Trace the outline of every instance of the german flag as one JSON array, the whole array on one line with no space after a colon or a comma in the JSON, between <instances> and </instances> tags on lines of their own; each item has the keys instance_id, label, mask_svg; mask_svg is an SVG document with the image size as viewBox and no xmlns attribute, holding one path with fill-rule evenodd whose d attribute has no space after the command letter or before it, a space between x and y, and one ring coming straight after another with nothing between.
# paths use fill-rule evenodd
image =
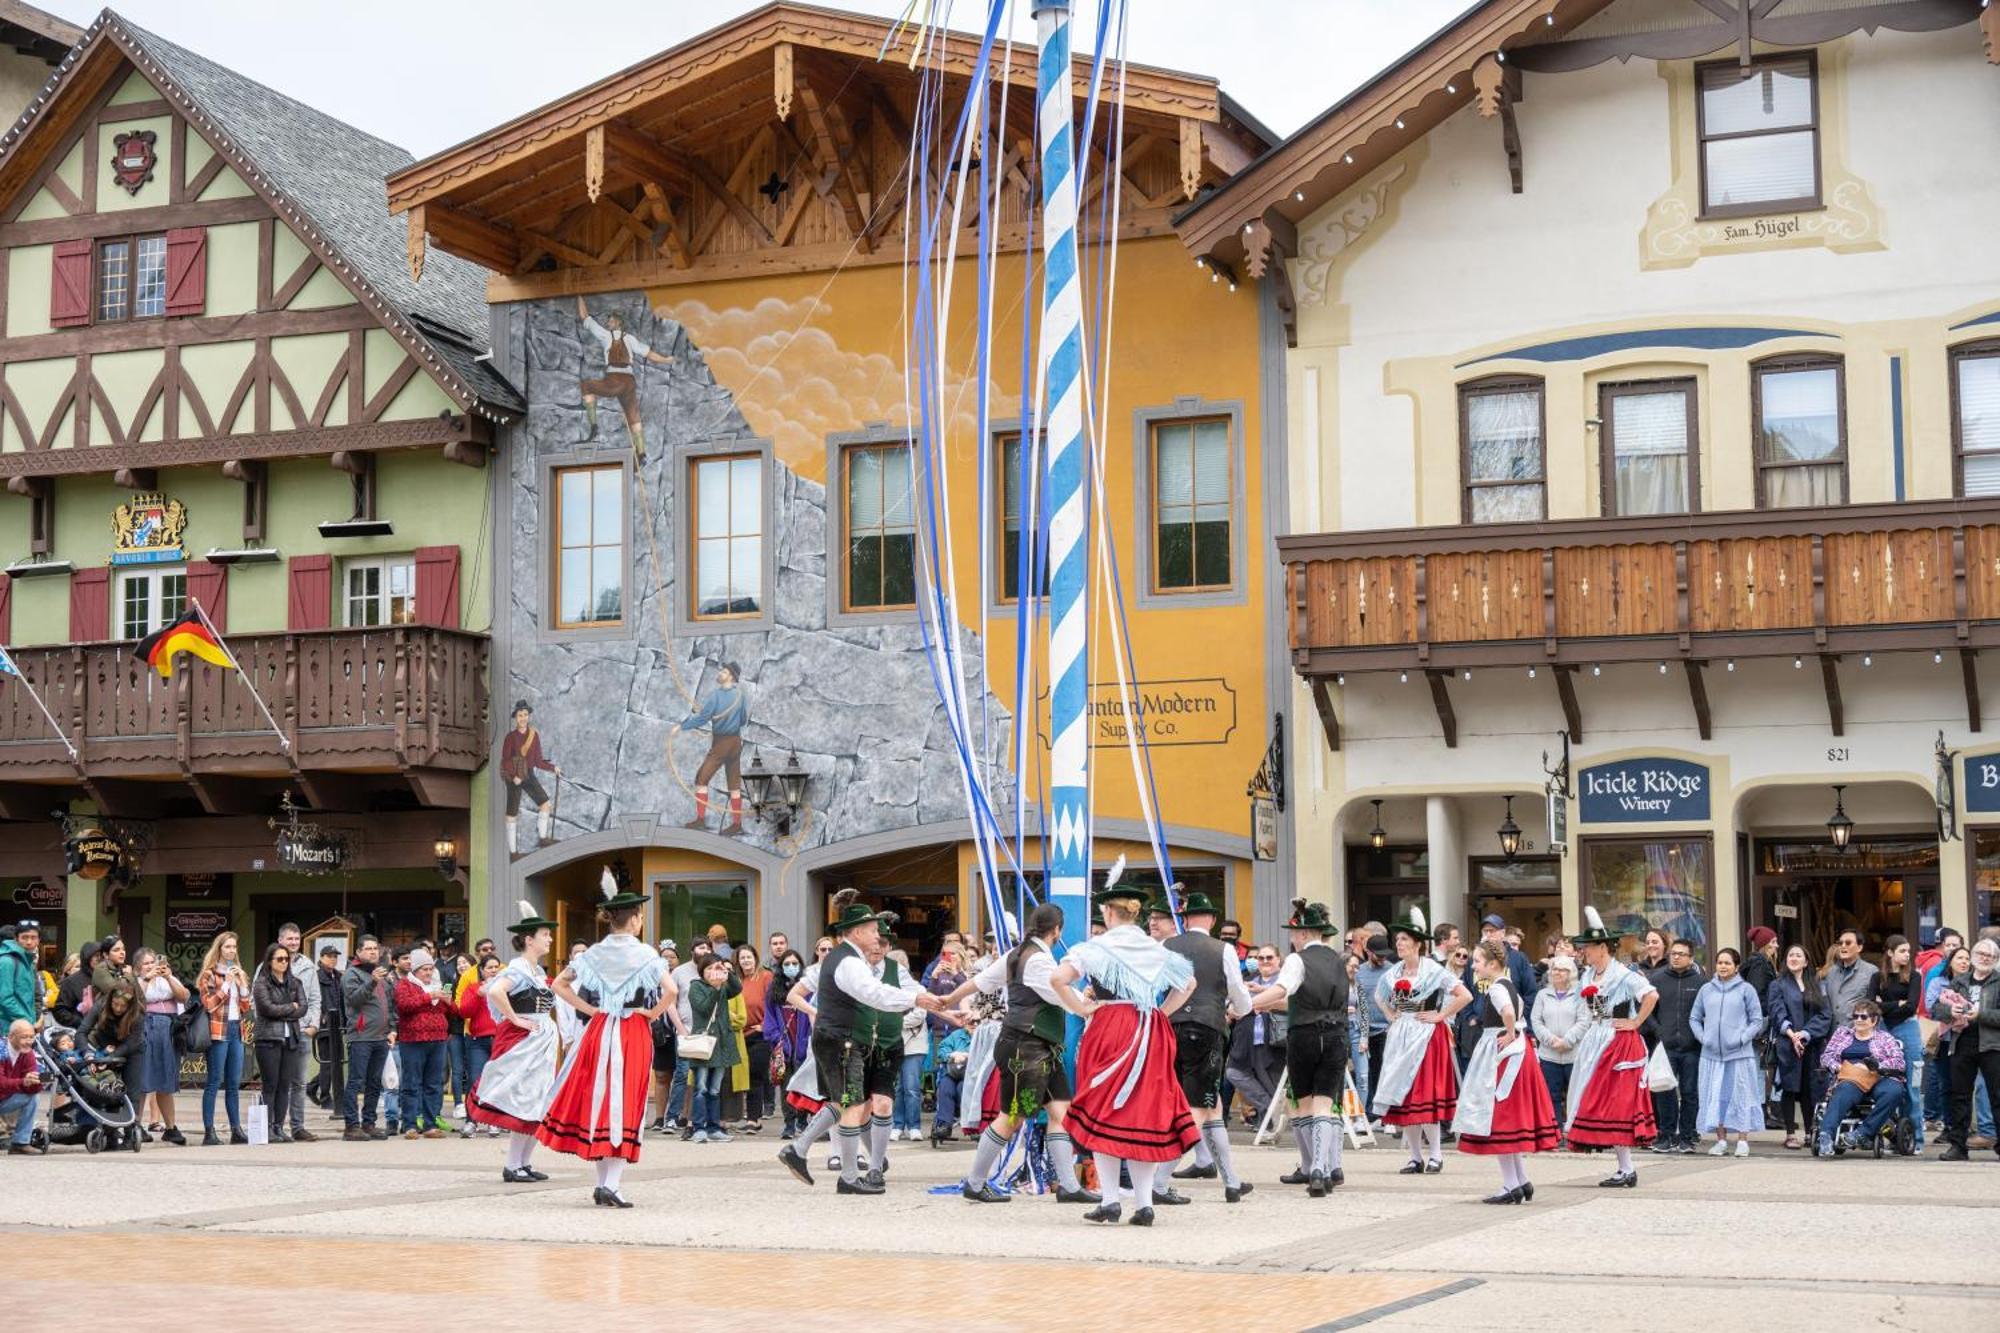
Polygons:
<instances>
[{"instance_id":1,"label":"german flag","mask_svg":"<svg viewBox=\"0 0 2000 1333\"><path fill-rule=\"evenodd\" d=\"M218 666L233 666L233 661L197 612L189 611L154 633L135 643L133 654L155 669L162 678L171 678L174 658L187 652Z\"/></svg>"}]
</instances>

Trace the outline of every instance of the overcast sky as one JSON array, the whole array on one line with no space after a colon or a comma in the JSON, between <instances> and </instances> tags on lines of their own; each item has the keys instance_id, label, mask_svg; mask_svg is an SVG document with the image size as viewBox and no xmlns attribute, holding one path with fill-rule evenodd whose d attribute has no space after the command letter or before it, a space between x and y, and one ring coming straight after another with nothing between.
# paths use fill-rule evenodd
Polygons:
<instances>
[{"instance_id":1,"label":"overcast sky","mask_svg":"<svg viewBox=\"0 0 2000 1333\"><path fill-rule=\"evenodd\" d=\"M133 22L424 157L755 8L755 0L667 0L574 8L549 0L123 0L115 8ZM1130 59L1218 77L1224 90L1272 129L1286 135L1470 5L1471 0L1127 0ZM77 0L33 0L43 8L84 26L100 8ZM829 6L893 17L905 8L904 0L821 0ZM953 27L979 26L987 0L955 0ZM1019 34L1032 36L1029 0L1015 0ZM1087 29L1100 0L1078 0L1079 25Z\"/></svg>"}]
</instances>

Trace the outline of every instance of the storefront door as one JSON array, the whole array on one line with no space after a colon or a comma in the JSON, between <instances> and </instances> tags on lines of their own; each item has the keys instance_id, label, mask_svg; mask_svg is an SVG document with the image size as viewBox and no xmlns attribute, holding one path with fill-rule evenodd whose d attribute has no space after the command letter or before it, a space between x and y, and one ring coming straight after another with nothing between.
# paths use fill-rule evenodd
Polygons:
<instances>
[{"instance_id":1,"label":"storefront door","mask_svg":"<svg viewBox=\"0 0 2000 1333\"><path fill-rule=\"evenodd\" d=\"M1937 843L1931 839L1857 838L1845 852L1826 842L1759 840L1755 845L1756 869L1747 921L1777 930L1781 949L1803 943L1815 967L1824 963L1841 930L1851 927L1862 930L1864 955L1879 962L1889 935L1899 934L1917 944L1940 923L1940 892Z\"/></svg>"},{"instance_id":2,"label":"storefront door","mask_svg":"<svg viewBox=\"0 0 2000 1333\"><path fill-rule=\"evenodd\" d=\"M1498 914L1510 929L1521 930L1523 953L1536 961L1547 956L1546 939L1562 930L1561 861L1555 857L1522 857L1512 861L1478 858L1471 862L1472 934L1476 938L1478 924L1489 914Z\"/></svg>"},{"instance_id":3,"label":"storefront door","mask_svg":"<svg viewBox=\"0 0 2000 1333\"><path fill-rule=\"evenodd\" d=\"M1394 846L1377 849L1366 846L1349 847L1348 920L1351 926L1374 920L1385 925L1407 918L1410 907L1417 906L1428 912L1429 896L1428 848L1424 846Z\"/></svg>"}]
</instances>

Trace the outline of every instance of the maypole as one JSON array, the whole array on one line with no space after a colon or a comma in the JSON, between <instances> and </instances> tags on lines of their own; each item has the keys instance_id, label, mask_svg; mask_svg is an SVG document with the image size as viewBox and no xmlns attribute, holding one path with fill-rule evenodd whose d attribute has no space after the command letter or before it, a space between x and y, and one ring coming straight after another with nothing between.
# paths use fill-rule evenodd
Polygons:
<instances>
[{"instance_id":1,"label":"maypole","mask_svg":"<svg viewBox=\"0 0 2000 1333\"><path fill-rule=\"evenodd\" d=\"M1049 676L1051 683L1050 838L1049 897L1064 910L1066 942L1088 938L1091 837L1087 775L1087 609L1085 597L1083 379L1075 166L1073 146L1069 0L1035 0L1039 47L1037 115L1042 193L1043 303L1039 352L1047 398L1044 487L1050 514Z\"/></svg>"}]
</instances>

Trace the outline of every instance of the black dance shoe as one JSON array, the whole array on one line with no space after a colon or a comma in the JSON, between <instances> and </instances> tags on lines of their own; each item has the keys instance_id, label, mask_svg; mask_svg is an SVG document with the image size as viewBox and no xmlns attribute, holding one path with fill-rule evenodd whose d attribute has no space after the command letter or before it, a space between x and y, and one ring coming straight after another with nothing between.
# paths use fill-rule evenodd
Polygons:
<instances>
[{"instance_id":1,"label":"black dance shoe","mask_svg":"<svg viewBox=\"0 0 2000 1333\"><path fill-rule=\"evenodd\" d=\"M615 1190L600 1186L593 1189L593 1201L596 1206L628 1209L634 1206Z\"/></svg>"},{"instance_id":2,"label":"black dance shoe","mask_svg":"<svg viewBox=\"0 0 2000 1333\"><path fill-rule=\"evenodd\" d=\"M1117 1224L1121 1218L1121 1206L1115 1202L1107 1202L1099 1205L1084 1215L1084 1220L1094 1223L1104 1223Z\"/></svg>"},{"instance_id":3,"label":"black dance shoe","mask_svg":"<svg viewBox=\"0 0 2000 1333\"><path fill-rule=\"evenodd\" d=\"M968 1183L962 1183L960 1189L961 1196L969 1201L980 1203L1011 1203L1011 1196L996 1190L989 1184L982 1184L976 1187Z\"/></svg>"},{"instance_id":4,"label":"black dance shoe","mask_svg":"<svg viewBox=\"0 0 2000 1333\"><path fill-rule=\"evenodd\" d=\"M1170 1178L1180 1180L1213 1179L1218 1176L1218 1168L1214 1165L1203 1166L1192 1163L1186 1167L1172 1172Z\"/></svg>"},{"instance_id":5,"label":"black dance shoe","mask_svg":"<svg viewBox=\"0 0 2000 1333\"><path fill-rule=\"evenodd\" d=\"M1482 1203L1492 1205L1518 1205L1524 1200L1519 1187L1514 1187L1497 1194L1483 1198Z\"/></svg>"},{"instance_id":6,"label":"black dance shoe","mask_svg":"<svg viewBox=\"0 0 2000 1333\"><path fill-rule=\"evenodd\" d=\"M1325 1175L1315 1171L1310 1178L1308 1186L1308 1196L1314 1198L1324 1198L1328 1191L1328 1187Z\"/></svg>"},{"instance_id":7,"label":"black dance shoe","mask_svg":"<svg viewBox=\"0 0 2000 1333\"><path fill-rule=\"evenodd\" d=\"M1129 1221L1131 1225L1142 1227L1149 1227L1153 1225L1154 1217L1154 1210L1150 1207L1137 1208Z\"/></svg>"},{"instance_id":8,"label":"black dance shoe","mask_svg":"<svg viewBox=\"0 0 2000 1333\"><path fill-rule=\"evenodd\" d=\"M1424 1167L1425 1174L1440 1174L1443 1168L1443 1162L1439 1159L1434 1159L1427 1162Z\"/></svg>"},{"instance_id":9,"label":"black dance shoe","mask_svg":"<svg viewBox=\"0 0 2000 1333\"><path fill-rule=\"evenodd\" d=\"M1308 1184L1310 1179L1309 1174L1302 1170L1295 1170L1281 1175L1279 1183L1289 1185L1299 1185Z\"/></svg>"},{"instance_id":10,"label":"black dance shoe","mask_svg":"<svg viewBox=\"0 0 2000 1333\"><path fill-rule=\"evenodd\" d=\"M1326 1180L1329 1191L1344 1184L1344 1170L1335 1167L1327 1176Z\"/></svg>"},{"instance_id":11,"label":"black dance shoe","mask_svg":"<svg viewBox=\"0 0 2000 1333\"><path fill-rule=\"evenodd\" d=\"M1254 1188L1253 1183L1246 1181L1241 1181L1237 1186L1225 1186L1225 1202L1232 1204L1240 1202L1242 1198L1252 1192Z\"/></svg>"},{"instance_id":12,"label":"black dance shoe","mask_svg":"<svg viewBox=\"0 0 2000 1333\"><path fill-rule=\"evenodd\" d=\"M1424 1173L1425 1167L1422 1162L1412 1161L1407 1163L1397 1171L1397 1175L1418 1175Z\"/></svg>"},{"instance_id":13,"label":"black dance shoe","mask_svg":"<svg viewBox=\"0 0 2000 1333\"><path fill-rule=\"evenodd\" d=\"M852 1181L843 1178L838 1182L837 1193L841 1195L880 1195L885 1193L885 1187L871 1177L862 1177Z\"/></svg>"},{"instance_id":14,"label":"black dance shoe","mask_svg":"<svg viewBox=\"0 0 2000 1333\"><path fill-rule=\"evenodd\" d=\"M535 1183L535 1177L523 1168L503 1168L501 1179L503 1183L514 1184L524 1184Z\"/></svg>"},{"instance_id":15,"label":"black dance shoe","mask_svg":"<svg viewBox=\"0 0 2000 1333\"><path fill-rule=\"evenodd\" d=\"M1158 1206L1181 1206L1191 1204L1191 1198L1169 1187L1164 1189L1157 1189L1153 1191L1152 1204Z\"/></svg>"},{"instance_id":16,"label":"black dance shoe","mask_svg":"<svg viewBox=\"0 0 2000 1333\"><path fill-rule=\"evenodd\" d=\"M791 1174L803 1184L810 1186L814 1183L806 1160L793 1145L788 1144L776 1154L777 1160L789 1170Z\"/></svg>"},{"instance_id":17,"label":"black dance shoe","mask_svg":"<svg viewBox=\"0 0 2000 1333\"><path fill-rule=\"evenodd\" d=\"M1069 1190L1058 1185L1056 1192L1057 1202L1064 1204L1100 1204L1103 1198L1098 1193L1084 1189Z\"/></svg>"},{"instance_id":18,"label":"black dance shoe","mask_svg":"<svg viewBox=\"0 0 2000 1333\"><path fill-rule=\"evenodd\" d=\"M1522 1185L1518 1187L1523 1202L1531 1202L1534 1196L1534 1187L1532 1183L1524 1181Z\"/></svg>"},{"instance_id":19,"label":"black dance shoe","mask_svg":"<svg viewBox=\"0 0 2000 1333\"><path fill-rule=\"evenodd\" d=\"M1599 1181L1599 1188L1636 1188L1637 1182L1637 1175L1636 1170L1618 1173Z\"/></svg>"}]
</instances>

